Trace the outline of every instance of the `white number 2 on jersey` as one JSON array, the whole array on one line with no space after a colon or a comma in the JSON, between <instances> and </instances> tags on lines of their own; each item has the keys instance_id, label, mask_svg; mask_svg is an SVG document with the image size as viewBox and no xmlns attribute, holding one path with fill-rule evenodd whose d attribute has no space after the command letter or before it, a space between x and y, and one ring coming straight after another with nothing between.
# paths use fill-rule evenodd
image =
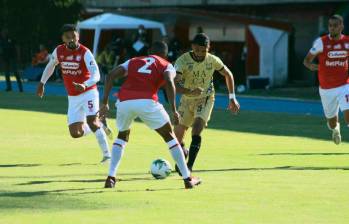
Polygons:
<instances>
[{"instance_id":1,"label":"white number 2 on jersey","mask_svg":"<svg viewBox=\"0 0 349 224\"><path fill-rule=\"evenodd\" d=\"M149 69L148 69L155 61L155 59L151 57L146 57L148 58L141 59L143 60L147 63L140 68L138 70L139 73L147 74L151 74L151 70Z\"/></svg>"}]
</instances>

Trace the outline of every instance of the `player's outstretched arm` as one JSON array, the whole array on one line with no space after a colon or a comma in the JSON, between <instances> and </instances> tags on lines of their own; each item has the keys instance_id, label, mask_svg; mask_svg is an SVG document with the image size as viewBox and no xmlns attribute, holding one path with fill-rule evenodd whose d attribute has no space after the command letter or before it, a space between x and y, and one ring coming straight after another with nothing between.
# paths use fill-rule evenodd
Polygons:
<instances>
[{"instance_id":1,"label":"player's outstretched arm","mask_svg":"<svg viewBox=\"0 0 349 224\"><path fill-rule=\"evenodd\" d=\"M174 82L175 71L168 70L164 72L164 77L166 82L165 87L166 92L168 99L168 101L171 107L171 111L173 112L174 122L174 124L178 124L179 120L179 115L176 108L176 88Z\"/></svg>"},{"instance_id":2,"label":"player's outstretched arm","mask_svg":"<svg viewBox=\"0 0 349 224\"><path fill-rule=\"evenodd\" d=\"M319 54L323 52L323 42L321 38L317 38L314 42L312 47L309 51L305 58L304 59L303 63L305 67L312 71L317 71L318 69L318 65L313 63L313 61L317 56Z\"/></svg>"},{"instance_id":3,"label":"player's outstretched arm","mask_svg":"<svg viewBox=\"0 0 349 224\"><path fill-rule=\"evenodd\" d=\"M318 69L318 65L313 63L313 61L316 57L316 55L314 55L309 52L304 59L303 63L306 68L307 68L311 71L317 71Z\"/></svg>"},{"instance_id":4,"label":"player's outstretched arm","mask_svg":"<svg viewBox=\"0 0 349 224\"><path fill-rule=\"evenodd\" d=\"M232 73L225 65L220 71L219 69L219 73L225 77L226 84L229 92L229 97L230 101L229 106L229 110L236 114L240 109L240 106L235 96L234 83L234 78Z\"/></svg>"},{"instance_id":5,"label":"player's outstretched arm","mask_svg":"<svg viewBox=\"0 0 349 224\"><path fill-rule=\"evenodd\" d=\"M100 81L100 72L96 61L91 51L89 50L85 53L84 58L84 60L86 67L88 70L90 74L90 78L83 83L76 83L74 84L76 89L81 92L85 90L85 89L94 85L99 81Z\"/></svg>"},{"instance_id":6,"label":"player's outstretched arm","mask_svg":"<svg viewBox=\"0 0 349 224\"><path fill-rule=\"evenodd\" d=\"M199 87L194 89L189 89L184 87L182 83L181 75L182 74L177 72L177 75L174 80L176 91L177 93L186 94L184 95L198 96L202 94L203 93L203 89Z\"/></svg>"},{"instance_id":7,"label":"player's outstretched arm","mask_svg":"<svg viewBox=\"0 0 349 224\"><path fill-rule=\"evenodd\" d=\"M39 83L37 87L37 91L36 92L38 96L42 98L44 94L44 86L45 84L52 75L54 71L55 67L58 63L58 61L56 55L56 51L55 49L51 56L49 63L46 66L44 70L43 74Z\"/></svg>"},{"instance_id":8,"label":"player's outstretched arm","mask_svg":"<svg viewBox=\"0 0 349 224\"><path fill-rule=\"evenodd\" d=\"M100 116L105 116L109 108L108 104L109 98L110 93L113 86L114 80L117 79L121 78L126 76L126 70L124 67L120 66L119 66L115 68L108 74L104 87L104 91L102 103L100 109Z\"/></svg>"}]
</instances>

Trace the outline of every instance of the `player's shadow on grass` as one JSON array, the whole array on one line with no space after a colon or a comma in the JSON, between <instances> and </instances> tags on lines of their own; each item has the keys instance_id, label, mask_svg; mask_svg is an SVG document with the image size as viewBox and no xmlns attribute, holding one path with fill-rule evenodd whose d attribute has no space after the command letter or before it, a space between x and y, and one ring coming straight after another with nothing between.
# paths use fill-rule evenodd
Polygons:
<instances>
[{"instance_id":1,"label":"player's shadow on grass","mask_svg":"<svg viewBox=\"0 0 349 224\"><path fill-rule=\"evenodd\" d=\"M59 164L59 166L75 166L84 165L81 163L69 163L65 164Z\"/></svg>"},{"instance_id":2,"label":"player's shadow on grass","mask_svg":"<svg viewBox=\"0 0 349 224\"><path fill-rule=\"evenodd\" d=\"M349 170L349 166L347 167L305 167L299 166L301 167L295 166L282 166L282 167L258 168L259 167L253 168L234 168L218 169L214 169L196 170L192 171L195 173L215 172L230 172L249 171L260 171L279 170L290 170L301 171L310 170L314 171L319 170Z\"/></svg>"},{"instance_id":3,"label":"player's shadow on grass","mask_svg":"<svg viewBox=\"0 0 349 224\"><path fill-rule=\"evenodd\" d=\"M157 188L135 189L129 189L125 190L117 189L106 189L102 187L98 188L82 188L60 189L55 190L39 191L30 191L8 192L2 192L0 193L0 197L27 198L41 196L53 195L57 194L68 195L83 195L87 194L106 193L111 192L122 193L143 192L148 192L169 191L173 191L184 190L184 187L180 188L161 188L155 189ZM3 207L9 208L8 205L3 205ZM2 207L0 204L0 208Z\"/></svg>"},{"instance_id":4,"label":"player's shadow on grass","mask_svg":"<svg viewBox=\"0 0 349 224\"><path fill-rule=\"evenodd\" d=\"M105 179L89 179L85 180L53 180L35 181L28 181L30 182L15 184L18 185L38 185L42 184L59 183L104 183ZM137 177L133 178L121 178L117 179L118 182L122 182L137 181L145 181L154 180L154 178L150 177Z\"/></svg>"},{"instance_id":5,"label":"player's shadow on grass","mask_svg":"<svg viewBox=\"0 0 349 224\"><path fill-rule=\"evenodd\" d=\"M288 155L295 156L327 156L348 156L349 154L349 153L315 153L309 152L311 153L269 153L259 154L257 155L264 156L290 156Z\"/></svg>"},{"instance_id":6,"label":"player's shadow on grass","mask_svg":"<svg viewBox=\"0 0 349 224\"><path fill-rule=\"evenodd\" d=\"M159 189L154 188L138 189L128 189L126 190L118 189L117 190L118 186L116 186L116 189L107 189L95 191L88 191L72 193L75 195L84 195L89 194L104 193L108 192L123 193L128 193L145 192L151 192L168 191L172 191L185 190L185 188L184 187L178 188L157 188Z\"/></svg>"},{"instance_id":7,"label":"player's shadow on grass","mask_svg":"<svg viewBox=\"0 0 349 224\"><path fill-rule=\"evenodd\" d=\"M26 192L22 191L18 192L4 192L0 193L0 197L29 197L42 196L54 193L63 193L75 191L79 191L96 189L98 188L73 188L71 189L60 189L56 190L40 191L30 191Z\"/></svg>"},{"instance_id":8,"label":"player's shadow on grass","mask_svg":"<svg viewBox=\"0 0 349 224\"><path fill-rule=\"evenodd\" d=\"M34 167L41 166L41 164L0 164L0 168L11 168L22 167L20 168L27 167Z\"/></svg>"}]
</instances>

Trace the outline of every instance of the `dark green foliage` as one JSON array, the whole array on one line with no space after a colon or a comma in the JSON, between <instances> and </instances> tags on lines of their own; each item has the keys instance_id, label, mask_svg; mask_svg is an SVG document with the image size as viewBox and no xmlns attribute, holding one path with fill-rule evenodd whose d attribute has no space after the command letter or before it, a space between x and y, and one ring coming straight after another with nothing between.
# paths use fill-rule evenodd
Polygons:
<instances>
[{"instance_id":1,"label":"dark green foliage","mask_svg":"<svg viewBox=\"0 0 349 224\"><path fill-rule=\"evenodd\" d=\"M53 47L61 42L60 31L61 26L66 23L76 23L80 17L80 13L82 9L82 4L77 0L4 0L0 0L0 28L7 28L11 37L16 40L16 41L20 47L22 55L22 59L26 60L30 59L32 54L36 52L39 44L41 43L47 46L51 51Z\"/></svg>"}]
</instances>

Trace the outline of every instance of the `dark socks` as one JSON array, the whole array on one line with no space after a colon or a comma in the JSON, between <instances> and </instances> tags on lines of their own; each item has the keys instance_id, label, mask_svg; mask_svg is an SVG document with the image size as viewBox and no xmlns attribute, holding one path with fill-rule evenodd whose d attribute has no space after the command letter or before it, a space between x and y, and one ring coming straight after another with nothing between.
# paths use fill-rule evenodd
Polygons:
<instances>
[{"instance_id":1,"label":"dark socks","mask_svg":"<svg viewBox=\"0 0 349 224\"><path fill-rule=\"evenodd\" d=\"M190 146L189 153L188 163L187 164L189 169L192 170L192 168L194 164L195 160L200 149L201 143L201 136L197 135L193 135L192 137L192 141Z\"/></svg>"}]
</instances>

